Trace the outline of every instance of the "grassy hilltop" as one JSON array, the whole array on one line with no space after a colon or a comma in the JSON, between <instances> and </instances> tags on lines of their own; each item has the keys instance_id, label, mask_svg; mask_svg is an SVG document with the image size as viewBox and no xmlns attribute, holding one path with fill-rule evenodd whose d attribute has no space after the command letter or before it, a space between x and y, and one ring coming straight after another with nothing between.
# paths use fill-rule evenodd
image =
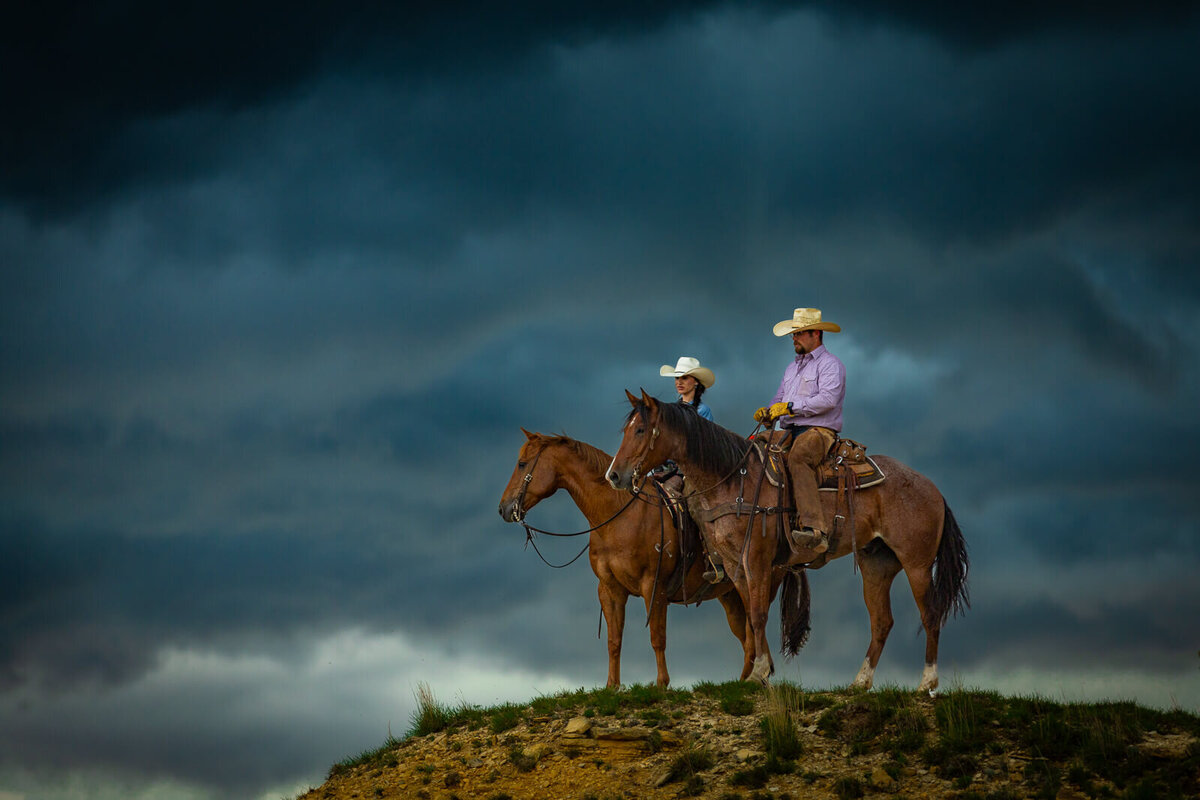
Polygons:
<instances>
[{"instance_id":1,"label":"grassy hilltop","mask_svg":"<svg viewBox=\"0 0 1200 800\"><path fill-rule=\"evenodd\" d=\"M994 692L954 689L934 698L901 689L805 691L783 681L768 688L737 681L723 684L700 683L688 691L634 685L624 690L579 690L491 708L442 706L422 685L409 734L332 766L327 783L300 796L299 800L341 800L379 798L518 800L620 800L695 797L710 800L888 797L981 800L1116 798L1135 800L1200 797L1200 716L1182 711L1157 711L1128 702L1060 703L1037 697L1004 697Z\"/></svg>"}]
</instances>

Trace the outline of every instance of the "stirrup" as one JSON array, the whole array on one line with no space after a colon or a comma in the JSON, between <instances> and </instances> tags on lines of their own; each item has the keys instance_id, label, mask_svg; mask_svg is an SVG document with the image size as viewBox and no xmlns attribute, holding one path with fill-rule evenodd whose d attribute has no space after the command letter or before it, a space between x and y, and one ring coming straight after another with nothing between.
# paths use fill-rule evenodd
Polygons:
<instances>
[{"instance_id":1,"label":"stirrup","mask_svg":"<svg viewBox=\"0 0 1200 800\"><path fill-rule=\"evenodd\" d=\"M722 565L716 564L710 562L711 566L709 570L705 571L701 576L711 584L718 584L725 580L726 576Z\"/></svg>"},{"instance_id":2,"label":"stirrup","mask_svg":"<svg viewBox=\"0 0 1200 800\"><path fill-rule=\"evenodd\" d=\"M789 540L793 546L819 554L826 552L829 547L827 534L810 528L805 528L790 531Z\"/></svg>"}]
</instances>

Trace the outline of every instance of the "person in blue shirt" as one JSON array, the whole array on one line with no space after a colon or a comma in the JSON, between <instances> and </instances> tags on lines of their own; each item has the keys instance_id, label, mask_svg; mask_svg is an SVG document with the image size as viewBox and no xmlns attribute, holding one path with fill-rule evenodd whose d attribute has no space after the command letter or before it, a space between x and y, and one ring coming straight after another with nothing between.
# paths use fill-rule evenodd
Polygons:
<instances>
[{"instance_id":1,"label":"person in blue shirt","mask_svg":"<svg viewBox=\"0 0 1200 800\"><path fill-rule=\"evenodd\" d=\"M713 415L708 406L701 401L702 394L715 383L715 376L711 369L701 366L697 358L684 356L679 358L675 366L663 365L660 369L661 376L674 378L675 388L679 396L678 403L693 409L703 418L713 422ZM658 479L671 488L677 496L683 493L682 478L675 463L669 461L661 467L656 468ZM704 557L708 560L710 568L702 574L704 578L714 584L724 580L725 575L720 558L711 552L705 552Z\"/></svg>"},{"instance_id":2,"label":"person in blue shirt","mask_svg":"<svg viewBox=\"0 0 1200 800\"><path fill-rule=\"evenodd\" d=\"M681 356L674 367L662 364L659 375L674 378L676 390L681 404L692 407L702 417L713 422L713 415L708 406L701 401L704 391L715 384L715 376L712 370L700 365L699 360L693 357Z\"/></svg>"}]
</instances>

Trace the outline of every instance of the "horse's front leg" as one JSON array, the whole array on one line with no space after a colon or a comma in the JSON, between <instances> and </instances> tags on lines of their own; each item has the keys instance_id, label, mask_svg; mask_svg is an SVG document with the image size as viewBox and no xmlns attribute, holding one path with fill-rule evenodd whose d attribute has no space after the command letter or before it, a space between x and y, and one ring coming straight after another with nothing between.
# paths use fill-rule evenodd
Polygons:
<instances>
[{"instance_id":1,"label":"horse's front leg","mask_svg":"<svg viewBox=\"0 0 1200 800\"><path fill-rule=\"evenodd\" d=\"M666 663L665 649L666 645L666 624L668 603L661 591L655 595L654 599L646 602L649 622L651 644L655 654L657 669L656 685L660 687L666 688L670 681Z\"/></svg>"},{"instance_id":2,"label":"horse's front leg","mask_svg":"<svg viewBox=\"0 0 1200 800\"><path fill-rule=\"evenodd\" d=\"M743 667L739 679L746 680L752 671L755 654L753 633L750 628L744 606L740 594L736 591L727 591L718 597L724 608L727 622L731 631L742 644L744 656Z\"/></svg>"},{"instance_id":3,"label":"horse's front leg","mask_svg":"<svg viewBox=\"0 0 1200 800\"><path fill-rule=\"evenodd\" d=\"M607 687L620 687L620 663L625 617L625 609L629 594L619 584L601 579L598 588L599 599L607 630L608 654L609 658Z\"/></svg>"},{"instance_id":4,"label":"horse's front leg","mask_svg":"<svg viewBox=\"0 0 1200 800\"><path fill-rule=\"evenodd\" d=\"M747 614L751 631L750 631L755 653L750 679L767 686L770 677L774 672L774 666L767 638L767 628L770 599L770 590L769 579L760 579L751 582L748 591L750 598L750 606Z\"/></svg>"},{"instance_id":5,"label":"horse's front leg","mask_svg":"<svg viewBox=\"0 0 1200 800\"><path fill-rule=\"evenodd\" d=\"M766 685L775 671L767 637L767 626L772 593L772 565L775 549L775 537L762 535L756 530L749 532L750 539L745 544L741 568L743 575L739 581L745 583L745 589L742 593L753 637L755 659L750 679Z\"/></svg>"}]
</instances>

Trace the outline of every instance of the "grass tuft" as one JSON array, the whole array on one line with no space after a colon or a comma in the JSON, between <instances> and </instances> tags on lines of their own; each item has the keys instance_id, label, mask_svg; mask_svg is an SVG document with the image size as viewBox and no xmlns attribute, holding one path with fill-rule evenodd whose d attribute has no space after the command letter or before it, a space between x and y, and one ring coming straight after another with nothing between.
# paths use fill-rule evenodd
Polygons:
<instances>
[{"instance_id":1,"label":"grass tuft","mask_svg":"<svg viewBox=\"0 0 1200 800\"><path fill-rule=\"evenodd\" d=\"M420 736L442 731L449 725L452 715L451 710L437 701L431 688L426 682L420 682L414 692L416 699L417 705L412 714L412 726L409 732L409 736Z\"/></svg>"},{"instance_id":2,"label":"grass tuft","mask_svg":"<svg viewBox=\"0 0 1200 800\"><path fill-rule=\"evenodd\" d=\"M802 693L793 687L781 684L769 686L766 690L763 716L761 721L765 750L776 771L790 771L782 766L788 764L803 754L804 750L795 721L801 712Z\"/></svg>"},{"instance_id":3,"label":"grass tuft","mask_svg":"<svg viewBox=\"0 0 1200 800\"><path fill-rule=\"evenodd\" d=\"M664 779L664 783L670 783L688 780L715 765L715 759L710 750L704 746L692 744L688 746L673 760L670 768Z\"/></svg>"}]
</instances>

